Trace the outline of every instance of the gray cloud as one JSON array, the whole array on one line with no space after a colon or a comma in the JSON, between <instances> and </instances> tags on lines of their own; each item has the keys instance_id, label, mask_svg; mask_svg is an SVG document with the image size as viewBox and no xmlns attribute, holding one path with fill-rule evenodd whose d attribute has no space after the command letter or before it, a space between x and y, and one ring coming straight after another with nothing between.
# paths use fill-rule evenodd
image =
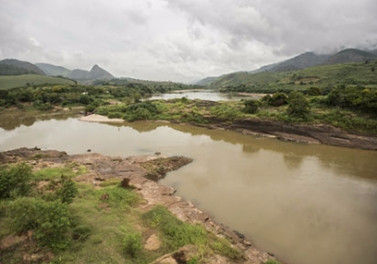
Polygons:
<instances>
[{"instance_id":1,"label":"gray cloud","mask_svg":"<svg viewBox=\"0 0 377 264\"><path fill-rule=\"evenodd\" d=\"M327 52L346 47L377 47L377 24L374 19L377 12L377 1L373 0L344 1L336 0L301 1L297 0L274 0L270 1L256 0L132 0L125 1L117 0L11 0L0 0L0 58L12 57L33 62L48 62L72 68L89 68L94 64L99 64L118 76L127 76L145 79L182 81L186 82L209 76L218 75L234 71L251 70L266 64L278 61L308 50Z\"/></svg>"}]
</instances>

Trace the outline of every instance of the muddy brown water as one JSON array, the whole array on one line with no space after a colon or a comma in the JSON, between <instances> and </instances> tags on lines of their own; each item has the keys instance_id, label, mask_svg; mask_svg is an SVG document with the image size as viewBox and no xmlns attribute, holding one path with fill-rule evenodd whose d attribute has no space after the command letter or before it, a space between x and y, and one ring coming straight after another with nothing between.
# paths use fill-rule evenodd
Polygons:
<instances>
[{"instance_id":1,"label":"muddy brown water","mask_svg":"<svg viewBox=\"0 0 377 264\"><path fill-rule=\"evenodd\" d=\"M174 125L152 122L138 122L116 126L112 125L81 122L74 118L61 117L66 120L47 120L15 124L15 119L7 130L0 128L0 152L20 147L32 147L37 146L43 149L66 150L69 154L85 153L87 149L107 155L122 156L152 154L158 151L167 155L182 155L193 158L194 162L174 172L169 173L162 183L176 187L178 195L192 201L196 206L205 211L219 221L242 233L261 248L292 264L336 263L349 264L359 263L368 264L377 263L377 152L318 145L312 145L289 143L267 138L259 138L228 131L212 130L185 125ZM4 122L0 121L0 126L4 128Z\"/></svg>"}]
</instances>

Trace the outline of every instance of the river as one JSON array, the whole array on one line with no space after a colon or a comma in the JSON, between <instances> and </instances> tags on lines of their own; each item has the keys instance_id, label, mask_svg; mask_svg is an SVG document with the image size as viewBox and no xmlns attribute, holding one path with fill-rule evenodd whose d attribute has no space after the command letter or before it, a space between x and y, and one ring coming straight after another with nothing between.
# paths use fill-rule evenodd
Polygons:
<instances>
[{"instance_id":1,"label":"river","mask_svg":"<svg viewBox=\"0 0 377 264\"><path fill-rule=\"evenodd\" d=\"M164 100L175 99L184 97L188 99L194 100L195 99L215 101L238 101L242 99L258 99L262 98L265 94L252 94L242 93L243 96L236 94L225 93L221 93L211 90L179 90L173 92L153 95L152 97L148 98L148 100L162 99Z\"/></svg>"},{"instance_id":2,"label":"river","mask_svg":"<svg viewBox=\"0 0 377 264\"><path fill-rule=\"evenodd\" d=\"M282 142L274 139L253 137L229 131L213 130L186 125L146 122L126 123L122 125L112 125L81 122L75 118L68 118L63 116L61 120L28 120L22 124L15 120L0 121L0 152L20 147L39 147L43 149L52 149L63 150L70 154L86 153L87 149L107 155L122 156L152 154L158 151L166 155L183 155L195 159L192 163L176 171L170 173L160 182L177 188L177 194L189 200L219 221L244 234L261 248L292 264L340 263L345 264L361 263L366 264L375 264L377 257L377 152L320 145L311 145Z\"/></svg>"}]
</instances>

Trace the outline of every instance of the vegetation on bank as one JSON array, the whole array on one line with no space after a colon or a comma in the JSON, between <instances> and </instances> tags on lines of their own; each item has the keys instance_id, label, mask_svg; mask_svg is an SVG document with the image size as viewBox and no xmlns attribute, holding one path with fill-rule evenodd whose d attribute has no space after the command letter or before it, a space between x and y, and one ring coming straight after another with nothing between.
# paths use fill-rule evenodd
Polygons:
<instances>
[{"instance_id":1,"label":"vegetation on bank","mask_svg":"<svg viewBox=\"0 0 377 264\"><path fill-rule=\"evenodd\" d=\"M59 167L35 169L24 163L0 167L0 239L2 243L0 250L0 263L19 263L23 261L35 263L149 263L161 256L174 251L186 245L191 245L196 249L191 252L188 263L205 263L208 258L214 254L220 254L232 260L242 260L244 256L225 239L220 238L209 232L199 225L185 223L179 220L164 207L160 206L144 209L139 207L142 203L142 198L131 188L124 188L120 186L120 181L113 179L103 182L100 187L95 188L88 183L75 183L75 177L87 173L87 168L74 163ZM156 235L161 243L160 247L153 249L148 249L144 246L147 240L152 234Z\"/></svg>"},{"instance_id":2,"label":"vegetation on bank","mask_svg":"<svg viewBox=\"0 0 377 264\"><path fill-rule=\"evenodd\" d=\"M82 105L87 113L95 113L105 115L111 118L122 118L128 121L143 120L165 120L198 124L207 124L219 122L231 122L235 120L247 118L261 118L290 123L329 124L353 132L364 132L373 135L377 135L377 81L375 68L377 61L367 63L330 65L313 67L293 72L267 72L248 75L252 76L247 79L251 83L236 85L232 76L226 77L233 86L225 86L222 91L253 92L258 91L269 92L276 91L257 101L253 100L244 100L240 102L214 102L183 99L145 101L145 99L155 93L162 93L177 89L193 88L191 86L166 82L152 82L123 79L98 82L96 86L78 85L31 86L7 90L0 90L0 109L15 106L20 108L35 109L43 111L50 110L55 107L67 108ZM243 75L239 73L233 78L238 78Z\"/></svg>"}]
</instances>

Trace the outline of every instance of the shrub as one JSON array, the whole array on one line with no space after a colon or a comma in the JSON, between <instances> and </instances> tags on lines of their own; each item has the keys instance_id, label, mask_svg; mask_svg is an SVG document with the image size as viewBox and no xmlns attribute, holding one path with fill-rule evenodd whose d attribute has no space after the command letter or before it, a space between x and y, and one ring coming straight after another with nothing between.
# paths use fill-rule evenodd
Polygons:
<instances>
[{"instance_id":1,"label":"shrub","mask_svg":"<svg viewBox=\"0 0 377 264\"><path fill-rule=\"evenodd\" d=\"M266 98L267 103L272 106L280 106L284 105L288 103L288 97L285 93L279 92L275 93L273 95Z\"/></svg>"},{"instance_id":2,"label":"shrub","mask_svg":"<svg viewBox=\"0 0 377 264\"><path fill-rule=\"evenodd\" d=\"M292 91L289 96L288 101L289 101L289 105L287 111L288 115L292 117L299 118L305 120L307 120L310 112L310 107L309 103L301 92L293 91Z\"/></svg>"},{"instance_id":3,"label":"shrub","mask_svg":"<svg viewBox=\"0 0 377 264\"><path fill-rule=\"evenodd\" d=\"M138 252L142 249L142 237L140 233L138 232L130 232L126 234L123 241L123 245L125 252L131 256L131 257L135 257Z\"/></svg>"},{"instance_id":4,"label":"shrub","mask_svg":"<svg viewBox=\"0 0 377 264\"><path fill-rule=\"evenodd\" d=\"M71 225L67 206L57 201L45 201L41 199L26 197L19 198L10 204L9 209L9 214L13 219L13 227L17 232L31 230L35 231L33 235L40 243L49 247L55 250L66 248L69 244L70 241L68 235Z\"/></svg>"},{"instance_id":5,"label":"shrub","mask_svg":"<svg viewBox=\"0 0 377 264\"><path fill-rule=\"evenodd\" d=\"M315 87L311 87L307 90L307 94L311 96L317 96L323 94L323 92L321 88Z\"/></svg>"},{"instance_id":6,"label":"shrub","mask_svg":"<svg viewBox=\"0 0 377 264\"><path fill-rule=\"evenodd\" d=\"M20 196L27 194L30 188L29 180L30 181L32 175L30 166L24 163L18 165L8 168L10 169L4 168L0 168L0 199L4 199L9 198Z\"/></svg>"},{"instance_id":7,"label":"shrub","mask_svg":"<svg viewBox=\"0 0 377 264\"><path fill-rule=\"evenodd\" d=\"M259 102L256 100L246 100L242 103L244 103L244 112L245 112L249 114L253 114L257 112L259 106Z\"/></svg>"},{"instance_id":8,"label":"shrub","mask_svg":"<svg viewBox=\"0 0 377 264\"><path fill-rule=\"evenodd\" d=\"M62 186L61 187L57 192L58 196L59 196L62 203L66 203L68 204L72 203L72 202L74 198L78 193L77 187L76 186L74 182L69 178L62 176L61 179Z\"/></svg>"},{"instance_id":9,"label":"shrub","mask_svg":"<svg viewBox=\"0 0 377 264\"><path fill-rule=\"evenodd\" d=\"M238 109L227 104L219 104L221 105L212 106L210 110L211 114L219 118L229 120L234 120L240 117L241 116L241 112Z\"/></svg>"}]
</instances>

